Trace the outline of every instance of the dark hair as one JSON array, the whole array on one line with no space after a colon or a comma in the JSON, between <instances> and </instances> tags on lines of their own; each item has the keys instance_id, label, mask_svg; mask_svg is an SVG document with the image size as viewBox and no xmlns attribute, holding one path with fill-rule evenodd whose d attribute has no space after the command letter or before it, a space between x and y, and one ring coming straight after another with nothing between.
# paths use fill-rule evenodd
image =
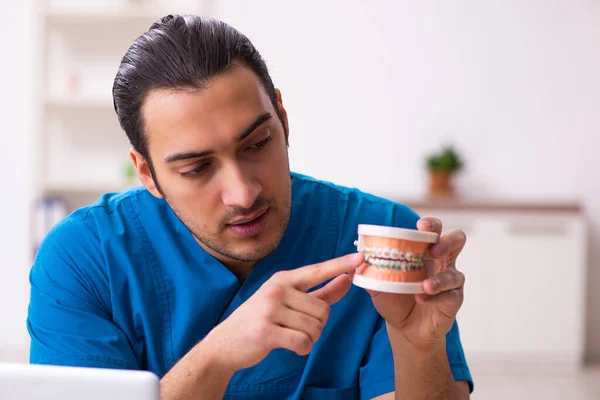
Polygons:
<instances>
[{"instance_id":1,"label":"dark hair","mask_svg":"<svg viewBox=\"0 0 600 400\"><path fill-rule=\"evenodd\" d=\"M245 65L254 71L261 81L285 129L283 118L279 111L275 89L268 72L267 66L259 53L247 37L226 23L214 19L191 15L168 15L155 22L148 31L136 39L123 57L114 81L113 90L114 107L122 128L126 133L132 146L146 159L154 177L154 173L147 146L147 141L141 116L141 105L151 89L201 89L208 80L225 71L235 64Z\"/></svg>"}]
</instances>

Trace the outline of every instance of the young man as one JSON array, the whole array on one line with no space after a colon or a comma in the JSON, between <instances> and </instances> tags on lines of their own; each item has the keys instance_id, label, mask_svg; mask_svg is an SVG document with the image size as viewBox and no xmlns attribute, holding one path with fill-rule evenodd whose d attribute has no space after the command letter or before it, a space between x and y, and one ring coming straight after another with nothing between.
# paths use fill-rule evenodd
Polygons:
<instances>
[{"instance_id":1,"label":"young man","mask_svg":"<svg viewBox=\"0 0 600 400\"><path fill-rule=\"evenodd\" d=\"M462 302L464 278L454 265L466 239L461 231L448 231L431 250L438 273L423 283L426 294L415 296L371 293L351 284L349 274L364 261L353 246L359 222L413 228L441 233L442 223L434 218L422 219L400 204L291 172L288 160L288 120L280 92L274 88L262 58L245 36L222 22L191 16L167 16L134 42L122 60L113 86L114 104L120 123L132 143L131 157L144 187L102 197L94 204L74 213L52 230L40 248L31 272L31 300L28 319L32 363L153 370L160 378L163 399L261 398L368 399L467 399L473 384L462 350L455 318Z\"/></svg>"}]
</instances>

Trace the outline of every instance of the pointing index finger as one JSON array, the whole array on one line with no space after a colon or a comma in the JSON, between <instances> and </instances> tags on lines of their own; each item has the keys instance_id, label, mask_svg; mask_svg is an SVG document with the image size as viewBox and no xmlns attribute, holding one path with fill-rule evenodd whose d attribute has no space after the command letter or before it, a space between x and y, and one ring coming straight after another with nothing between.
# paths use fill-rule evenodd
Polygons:
<instances>
[{"instance_id":1,"label":"pointing index finger","mask_svg":"<svg viewBox=\"0 0 600 400\"><path fill-rule=\"evenodd\" d=\"M361 253L353 253L348 255L336 258L323 262L299 268L294 271L292 279L293 286L300 290L305 291L322 283L339 275L353 271L364 262L364 255Z\"/></svg>"}]
</instances>

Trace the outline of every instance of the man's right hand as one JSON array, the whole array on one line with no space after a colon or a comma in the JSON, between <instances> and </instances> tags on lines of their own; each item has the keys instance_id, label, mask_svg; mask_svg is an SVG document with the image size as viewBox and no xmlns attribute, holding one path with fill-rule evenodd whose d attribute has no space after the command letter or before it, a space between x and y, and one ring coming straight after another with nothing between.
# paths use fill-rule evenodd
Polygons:
<instances>
[{"instance_id":1,"label":"man's right hand","mask_svg":"<svg viewBox=\"0 0 600 400\"><path fill-rule=\"evenodd\" d=\"M201 343L207 352L210 348L211 360L218 363L221 368L232 372L253 366L263 360L273 349L284 348L301 355L309 354L313 345L319 338L323 328L328 319L331 305L339 301L349 290L351 283L350 275L365 259L359 252L324 262L287 271L277 272L262 285L260 289L225 320L208 334ZM308 293L310 289L332 279L334 279L318 290Z\"/></svg>"}]
</instances>

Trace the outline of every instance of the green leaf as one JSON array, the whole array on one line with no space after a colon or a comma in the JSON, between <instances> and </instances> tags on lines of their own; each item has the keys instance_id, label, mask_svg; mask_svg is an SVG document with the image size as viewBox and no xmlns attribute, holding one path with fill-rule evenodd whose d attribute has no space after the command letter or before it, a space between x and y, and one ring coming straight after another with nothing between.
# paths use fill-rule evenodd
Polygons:
<instances>
[{"instance_id":1,"label":"green leaf","mask_svg":"<svg viewBox=\"0 0 600 400\"><path fill-rule=\"evenodd\" d=\"M463 167L463 162L460 157L452 146L447 146L440 151L440 152L429 155L426 160L426 164L429 170L438 170L451 172L460 171Z\"/></svg>"}]
</instances>

